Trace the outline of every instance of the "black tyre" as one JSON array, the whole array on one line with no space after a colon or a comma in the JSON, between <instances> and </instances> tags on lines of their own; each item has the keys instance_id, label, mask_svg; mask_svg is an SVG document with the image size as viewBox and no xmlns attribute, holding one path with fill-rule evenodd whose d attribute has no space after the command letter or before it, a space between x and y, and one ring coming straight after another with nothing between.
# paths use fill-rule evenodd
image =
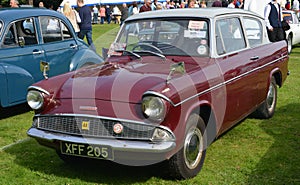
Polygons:
<instances>
[{"instance_id":1,"label":"black tyre","mask_svg":"<svg viewBox=\"0 0 300 185\"><path fill-rule=\"evenodd\" d=\"M196 114L192 114L188 119L187 124L184 142L182 148L167 162L169 174L174 178L179 179L184 179L191 178L197 175L200 171L203 165L206 153L206 140L204 137L205 125L203 120L200 116Z\"/></svg>"},{"instance_id":2,"label":"black tyre","mask_svg":"<svg viewBox=\"0 0 300 185\"><path fill-rule=\"evenodd\" d=\"M255 112L254 115L257 118L266 119L271 118L274 114L276 106L277 100L277 86L276 81L274 77L273 76L270 84L268 90L267 96L265 100L259 107Z\"/></svg>"},{"instance_id":3,"label":"black tyre","mask_svg":"<svg viewBox=\"0 0 300 185\"><path fill-rule=\"evenodd\" d=\"M289 35L287 39L288 51L289 55L292 51L292 35Z\"/></svg>"}]
</instances>

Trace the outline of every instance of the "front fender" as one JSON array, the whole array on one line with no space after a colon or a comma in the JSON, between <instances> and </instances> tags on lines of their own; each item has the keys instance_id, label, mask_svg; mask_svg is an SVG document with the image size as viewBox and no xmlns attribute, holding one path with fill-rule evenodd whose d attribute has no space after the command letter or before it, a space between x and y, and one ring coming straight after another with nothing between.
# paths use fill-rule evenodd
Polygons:
<instances>
[{"instance_id":1,"label":"front fender","mask_svg":"<svg viewBox=\"0 0 300 185\"><path fill-rule=\"evenodd\" d=\"M29 86L35 82L34 79L30 73L22 68L19 67L14 65L6 64L5 63L5 67L2 65L0 65L0 80L1 90L0 94L1 106L4 107L10 106L24 102L25 102L27 89Z\"/></svg>"},{"instance_id":2,"label":"front fender","mask_svg":"<svg viewBox=\"0 0 300 185\"><path fill-rule=\"evenodd\" d=\"M81 49L83 50L79 50L73 57L70 63L70 71L73 71L80 68L85 65L97 64L104 62L104 59L97 54L93 51L89 49Z\"/></svg>"}]
</instances>

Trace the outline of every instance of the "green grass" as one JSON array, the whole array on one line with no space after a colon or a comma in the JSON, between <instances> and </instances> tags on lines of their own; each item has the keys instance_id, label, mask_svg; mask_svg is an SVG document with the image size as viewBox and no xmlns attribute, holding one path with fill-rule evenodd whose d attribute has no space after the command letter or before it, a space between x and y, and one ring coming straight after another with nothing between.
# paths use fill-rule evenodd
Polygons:
<instances>
[{"instance_id":1,"label":"green grass","mask_svg":"<svg viewBox=\"0 0 300 185\"><path fill-rule=\"evenodd\" d=\"M1 111L0 130L0 184L68 184L72 185L83 184L152 184L163 185L185 184L183 185L198 184L217 185L222 184L226 185L231 184L237 185L244 184L262 185L277 184L300 184L300 158L300 116L299 112L300 104L300 45L295 47L290 57L289 67L291 74L284 85L278 92L278 102L276 112L273 118L268 120L247 119L229 131L215 142L208 148L206 158L203 169L195 178L187 180L177 181L165 179L159 176L160 168L156 167L129 167L104 163L94 163L71 165L66 164L58 158L54 150L41 146L34 139L29 139L26 135L26 131L30 127L33 113L24 105ZM100 25L94 26L93 32L94 40L98 51L103 47L109 46L119 28L118 25Z\"/></svg>"}]
</instances>

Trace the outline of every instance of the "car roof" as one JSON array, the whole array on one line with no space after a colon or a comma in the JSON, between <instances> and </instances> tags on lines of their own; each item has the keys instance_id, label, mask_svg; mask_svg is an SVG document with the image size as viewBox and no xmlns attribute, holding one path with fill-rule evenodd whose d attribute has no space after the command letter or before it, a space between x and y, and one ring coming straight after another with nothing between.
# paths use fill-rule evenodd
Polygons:
<instances>
[{"instance_id":1,"label":"car roof","mask_svg":"<svg viewBox=\"0 0 300 185\"><path fill-rule=\"evenodd\" d=\"M261 18L259 15L253 12L246 10L234 8L185 8L181 9L164 10L154 11L150 11L137 14L131 16L125 21L131 21L139 19L163 18L170 17L176 17L180 18L191 17L195 17L214 18L223 15L236 14L253 15Z\"/></svg>"},{"instance_id":2,"label":"car roof","mask_svg":"<svg viewBox=\"0 0 300 185\"><path fill-rule=\"evenodd\" d=\"M40 16L54 16L62 18L64 17L62 14L57 12L58 11L51 10L44 8L1 8L0 11L0 19L4 21L5 22L10 22L14 20L23 18L27 17Z\"/></svg>"}]
</instances>

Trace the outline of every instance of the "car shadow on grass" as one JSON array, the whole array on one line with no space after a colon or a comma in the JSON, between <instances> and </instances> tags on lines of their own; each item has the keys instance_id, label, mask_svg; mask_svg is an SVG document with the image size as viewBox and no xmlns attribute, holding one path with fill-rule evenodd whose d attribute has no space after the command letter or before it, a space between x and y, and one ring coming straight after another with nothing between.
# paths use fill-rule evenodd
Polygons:
<instances>
[{"instance_id":1,"label":"car shadow on grass","mask_svg":"<svg viewBox=\"0 0 300 185\"><path fill-rule=\"evenodd\" d=\"M259 126L269 135L274 139L272 141L268 141L262 140L262 142L267 142L272 143L269 149L260 160L251 174L248 179L248 183L246 184L251 184L255 185L260 184L299 184L300 182L299 171L300 173L300 127L300 117L299 112L300 108L300 104L295 103L293 104L287 104L286 106L280 107L277 109L273 118L261 122Z\"/></svg>"},{"instance_id":2,"label":"car shadow on grass","mask_svg":"<svg viewBox=\"0 0 300 185\"><path fill-rule=\"evenodd\" d=\"M14 116L21 114L22 114L31 110L27 103L22 103L24 104L21 104L14 106L6 108L1 108L0 106L0 120L3 119Z\"/></svg>"},{"instance_id":3,"label":"car shadow on grass","mask_svg":"<svg viewBox=\"0 0 300 185\"><path fill-rule=\"evenodd\" d=\"M21 166L31 170L34 173L43 174L51 176L55 176L59 178L71 180L71 185L73 179L75 182L79 179L86 182L100 184L127 184L142 183L148 180L153 177L161 177L161 171L160 166L156 165L141 167L134 167L121 165L107 161L101 160L81 160L72 164L63 162L58 156L54 150L40 145L33 139L30 139L7 149L4 151L11 155L15 156L14 163Z\"/></svg>"}]
</instances>

